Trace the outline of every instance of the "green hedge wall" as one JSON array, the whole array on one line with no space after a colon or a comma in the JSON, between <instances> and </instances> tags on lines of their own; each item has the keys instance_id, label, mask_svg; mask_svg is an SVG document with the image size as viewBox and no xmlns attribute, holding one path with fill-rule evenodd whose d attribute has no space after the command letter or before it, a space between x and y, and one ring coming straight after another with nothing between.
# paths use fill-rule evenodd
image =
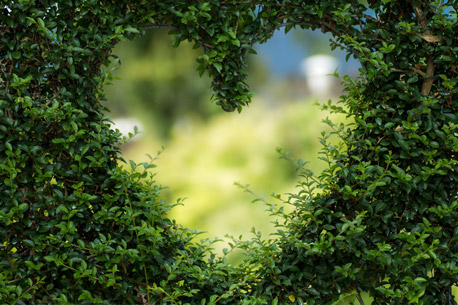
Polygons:
<instances>
[{"instance_id":1,"label":"green hedge wall","mask_svg":"<svg viewBox=\"0 0 458 305\"><path fill-rule=\"evenodd\" d=\"M361 292L369 293L375 304L456 304L449 291L458 280L457 221L457 68L458 54L456 1L391 0L297 1L173 1L19 0L3 2L0 9L0 178L0 302L10 304L83 303L126 304L331 304L350 295L362 304ZM248 255L240 267L230 266L211 252L211 241L194 244L195 233L181 227L166 217L166 212L173 206L160 199L161 188L148 171L154 164L129 162L130 171L120 166L120 134L109 129L109 118L103 115L103 87L110 79L111 49L120 40L138 35L151 28L169 28L178 45L183 40L193 41L201 50L199 73L209 73L216 102L225 111L240 111L249 103L251 94L246 83L246 59L254 43L267 41L280 27L295 27L318 29L334 34L333 47L343 48L362 63L361 76L357 79L344 78L346 92L336 106L330 103L323 108L348 115L355 123L349 126L329 124L335 129L331 135L322 135L323 155L329 166L323 173L313 175L302 160L296 161L300 190L284 201L295 206L293 213L284 213L281 207L267 203L273 214L280 215L278 239L264 241L260 236L248 241L234 241L234 247L245 249ZM341 138L341 145L330 145L328 139L332 134Z\"/></svg>"}]
</instances>

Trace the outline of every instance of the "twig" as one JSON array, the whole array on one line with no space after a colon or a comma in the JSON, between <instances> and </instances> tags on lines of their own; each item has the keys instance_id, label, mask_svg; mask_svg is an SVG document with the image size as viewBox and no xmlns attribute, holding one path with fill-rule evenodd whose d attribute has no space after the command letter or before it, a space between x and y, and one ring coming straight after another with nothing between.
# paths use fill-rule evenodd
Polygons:
<instances>
[{"instance_id":1,"label":"twig","mask_svg":"<svg viewBox=\"0 0 458 305\"><path fill-rule=\"evenodd\" d=\"M429 95L433 84L436 78L432 77L434 76L435 67L434 64L434 60L428 57L426 61L426 72L424 76L423 85L422 84L421 94L425 96ZM423 11L420 7L414 7L414 11L416 15L419 24L423 30L425 36L430 36L431 32L427 25L427 20L425 15Z\"/></svg>"},{"instance_id":2,"label":"twig","mask_svg":"<svg viewBox=\"0 0 458 305\"><path fill-rule=\"evenodd\" d=\"M426 17L423 11L420 7L416 7L413 9L417 17L419 25L421 26L424 31L425 29L425 34L430 35L430 32L427 27L427 22Z\"/></svg>"},{"instance_id":3,"label":"twig","mask_svg":"<svg viewBox=\"0 0 458 305\"><path fill-rule=\"evenodd\" d=\"M359 291L358 290L357 297L357 298L359 302L361 305L365 305L365 304Z\"/></svg>"},{"instance_id":4,"label":"twig","mask_svg":"<svg viewBox=\"0 0 458 305\"><path fill-rule=\"evenodd\" d=\"M426 73L422 71L417 67L414 68L414 73L418 74L425 78L427 77Z\"/></svg>"},{"instance_id":5,"label":"twig","mask_svg":"<svg viewBox=\"0 0 458 305\"><path fill-rule=\"evenodd\" d=\"M434 65L434 61L430 58L428 58L426 62L427 63L426 72L421 91L422 96L423 95L429 95L430 92L433 84L436 79L434 76L435 67Z\"/></svg>"},{"instance_id":6,"label":"twig","mask_svg":"<svg viewBox=\"0 0 458 305\"><path fill-rule=\"evenodd\" d=\"M9 83L11 82L7 81L6 83L5 90L6 94L9 94ZM9 75L12 75L13 66L14 65L10 64Z\"/></svg>"}]
</instances>

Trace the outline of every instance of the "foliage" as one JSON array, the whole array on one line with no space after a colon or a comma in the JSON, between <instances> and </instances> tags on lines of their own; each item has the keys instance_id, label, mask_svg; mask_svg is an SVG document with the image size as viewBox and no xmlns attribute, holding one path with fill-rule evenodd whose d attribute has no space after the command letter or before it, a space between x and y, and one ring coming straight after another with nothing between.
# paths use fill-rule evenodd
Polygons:
<instances>
[{"instance_id":1,"label":"foliage","mask_svg":"<svg viewBox=\"0 0 458 305\"><path fill-rule=\"evenodd\" d=\"M184 300L194 297L200 299L210 299L210 294L221 295L231 290L226 276L233 276L230 268L218 274L218 266L210 273L202 259L208 253L206 244L194 245L189 242L196 234L180 228L164 215L172 207L160 198L161 187L154 183L147 171L154 166L148 162L137 165L130 161L131 170L127 171L118 166L120 135L110 129L107 116L102 115L103 84L111 79L107 69L111 47L124 35L128 36L139 31L124 24L132 15L120 20L115 16L124 16L125 4L104 6L94 1L81 1L77 6L71 1L50 2L18 1L1 10L1 55L2 64L1 105L1 174L0 241L0 302L9 304L40 303L106 303L165 303L179 296Z\"/></svg>"},{"instance_id":2,"label":"foliage","mask_svg":"<svg viewBox=\"0 0 458 305\"><path fill-rule=\"evenodd\" d=\"M370 0L365 3L353 1L229 1L28 1L10 1L0 14L0 52L2 68L0 91L1 128L0 165L2 178L0 216L1 240L0 289L2 303L42 303L265 304L330 304L352 293L359 299L362 291L368 292L377 304L452 304L448 291L458 281L456 224L457 220L457 108L455 98L457 89L456 6L454 1L408 1ZM342 105L326 105L333 111L346 114L355 120L354 126L334 125L334 134L342 140L342 145L329 145L329 135L322 135L323 157L329 167L316 177L297 161L301 190L286 200L296 208L291 214L267 202L273 214L283 216L276 240L266 241L259 236L248 242L234 240L234 246L247 250L247 259L241 267L235 268L209 254L208 244L193 244L190 239L196 234L179 227L164 215L169 206L160 199L160 189L148 175L149 163L131 165L131 172L117 166L120 140L119 134L110 130L102 111L103 85L109 78L110 50L120 39L134 37L149 27L168 27L178 43L183 40L193 41L205 51L198 59L200 72L208 72L217 101L225 111L241 110L250 100L246 79L245 60L253 43L266 41L276 29L283 26L319 29L334 35L334 47L342 47L362 63L361 77L356 80L346 79L347 93L341 100Z\"/></svg>"}]
</instances>

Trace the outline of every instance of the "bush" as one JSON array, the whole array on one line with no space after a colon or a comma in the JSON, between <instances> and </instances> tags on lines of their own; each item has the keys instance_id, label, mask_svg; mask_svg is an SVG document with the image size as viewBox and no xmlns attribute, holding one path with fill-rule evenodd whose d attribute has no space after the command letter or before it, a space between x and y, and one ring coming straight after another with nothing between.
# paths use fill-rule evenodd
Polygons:
<instances>
[{"instance_id":1,"label":"bush","mask_svg":"<svg viewBox=\"0 0 458 305\"><path fill-rule=\"evenodd\" d=\"M457 108L455 98L457 89L456 10L455 3L440 1L321 1L319 5L306 1L265 1L258 3L238 1L163 1L159 2L41 1L13 1L1 10L0 54L2 69L0 86L1 176L0 234L1 238L0 289L2 302L14 304L36 303L245 304L330 304L352 293L362 304L361 291L367 291L377 304L456 304L449 291L458 280L456 223L457 219ZM303 161L297 161L301 190L285 201L296 206L290 215L268 202L273 213L283 216L276 240L264 241L259 236L248 242L234 241L234 246L247 250L247 258L240 267L233 267L212 256L209 243L191 243L196 234L178 226L164 215L170 206L160 199L160 187L147 175L151 163L132 164L129 172L118 166L120 135L109 129L108 118L102 115L103 86L109 79L110 50L121 39L134 37L148 27L170 27L177 41L192 40L205 52L198 59L200 72L208 71L217 103L226 111L240 110L251 100L246 81L245 59L253 43L266 41L278 27L290 28L296 25L334 34L333 46L343 48L362 62L361 79L346 79L347 94L341 98L342 105L325 105L333 111L346 114L356 122L353 126L333 126L343 145L329 145L328 135L322 135L323 159L328 162L328 169L316 176L306 169Z\"/></svg>"},{"instance_id":2,"label":"bush","mask_svg":"<svg viewBox=\"0 0 458 305\"><path fill-rule=\"evenodd\" d=\"M39 3L18 1L1 10L1 35L3 71L1 93L1 173L3 182L0 186L2 196L0 214L1 261L0 278L1 303L107 303L161 303L172 297L163 292L171 287L179 287L172 293L192 296L199 287L205 295L205 282L209 277L202 261L206 248L189 244L195 234L180 228L165 216L171 206L160 199L161 187L155 184L147 172L153 165L147 162L139 165L130 162L131 171L124 170L118 165L119 157L120 134L111 130L107 116L102 115L103 84L111 77L106 68L111 48L121 35L136 32L134 28L115 26L114 17L124 6L112 7L108 10L93 1L81 2L77 8L70 2L56 4L44 1ZM198 276L206 280L192 279Z\"/></svg>"}]
</instances>

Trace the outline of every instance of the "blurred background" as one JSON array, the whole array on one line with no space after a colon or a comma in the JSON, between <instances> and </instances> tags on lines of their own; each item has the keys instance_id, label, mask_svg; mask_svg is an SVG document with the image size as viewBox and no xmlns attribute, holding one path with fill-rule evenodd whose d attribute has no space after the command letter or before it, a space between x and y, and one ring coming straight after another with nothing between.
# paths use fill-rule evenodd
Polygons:
<instances>
[{"instance_id":1,"label":"blurred background","mask_svg":"<svg viewBox=\"0 0 458 305\"><path fill-rule=\"evenodd\" d=\"M345 61L345 53L339 50L331 51L329 40L330 36L311 31L293 30L286 34L279 30L268 43L254 47L258 54L249 58L249 82L255 94L251 105L243 109L242 113L227 113L211 102L210 81L207 77L198 78L196 58L203 51L183 42L177 50L171 47L171 37L163 30L151 30L142 37L135 40L120 43L114 51L121 63L114 75L116 79L106 89L107 107L111 110L110 117L115 123L115 127L126 135L137 127L142 132L122 147L125 159L140 162L148 160L146 154L154 155L163 146L167 146L156 163L156 182L168 187L163 194L168 203L184 199L183 204L173 209L170 215L180 224L189 228L207 232L201 238L223 238L228 235L249 239L253 227L267 238L275 229L262 203L251 203L255 197L235 186L234 182L249 184L252 191L268 199L272 193L281 194L295 192L297 179L294 167L287 161L279 158L277 147L291 152L293 157L312 162L309 167L318 173L324 165L317 159L320 146L318 138L322 130L329 130L322 120L332 115L321 110L315 103L324 103L331 99L335 100L343 93L339 78L331 76L336 70L340 74L356 75L359 65L352 59ZM218 253L227 245L222 241L216 245ZM335 122L345 119L334 117Z\"/></svg>"}]
</instances>

